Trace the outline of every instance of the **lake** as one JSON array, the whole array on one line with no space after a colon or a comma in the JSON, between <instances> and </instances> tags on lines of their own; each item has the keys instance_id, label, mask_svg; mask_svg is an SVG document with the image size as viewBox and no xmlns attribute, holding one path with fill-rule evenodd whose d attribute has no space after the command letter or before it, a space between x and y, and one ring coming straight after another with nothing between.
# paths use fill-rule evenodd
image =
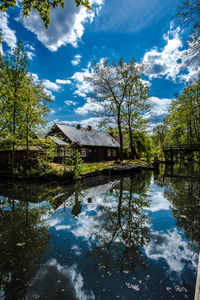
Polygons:
<instances>
[{"instance_id":1,"label":"lake","mask_svg":"<svg viewBox=\"0 0 200 300\"><path fill-rule=\"evenodd\" d=\"M153 299L194 299L200 239L200 180L198 167L189 168L177 166L173 169L169 167L159 173L154 173L150 171L143 171L136 174L113 178L109 177L91 179L84 182L77 182L71 186L22 182L11 182L3 181L0 185L0 299L63 299L67 300L76 299L86 300L95 299Z\"/></svg>"}]
</instances>

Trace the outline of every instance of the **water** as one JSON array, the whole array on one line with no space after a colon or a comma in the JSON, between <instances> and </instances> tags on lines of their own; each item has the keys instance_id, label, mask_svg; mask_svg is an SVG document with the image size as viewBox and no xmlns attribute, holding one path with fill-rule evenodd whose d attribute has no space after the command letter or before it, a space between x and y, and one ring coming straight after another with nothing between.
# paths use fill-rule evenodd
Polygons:
<instances>
[{"instance_id":1,"label":"water","mask_svg":"<svg viewBox=\"0 0 200 300\"><path fill-rule=\"evenodd\" d=\"M193 171L186 169L175 168L172 175L172 169L165 170L164 176L147 171L131 176L115 178L104 178L68 186L1 182L0 188L0 299L63 299L67 300L76 299L143 299L193 299L194 295L198 258L198 247L200 240L200 182L198 178L198 169Z\"/></svg>"}]
</instances>

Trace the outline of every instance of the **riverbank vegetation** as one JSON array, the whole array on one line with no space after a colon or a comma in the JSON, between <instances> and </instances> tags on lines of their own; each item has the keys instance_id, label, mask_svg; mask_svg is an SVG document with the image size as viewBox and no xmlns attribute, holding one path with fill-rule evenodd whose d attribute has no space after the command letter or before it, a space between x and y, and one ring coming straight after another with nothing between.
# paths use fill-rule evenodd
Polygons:
<instances>
[{"instance_id":1,"label":"riverbank vegetation","mask_svg":"<svg viewBox=\"0 0 200 300\"><path fill-rule=\"evenodd\" d=\"M85 163L81 154L75 147L71 147L71 157L62 158L59 166L54 164L55 160L56 146L54 141L49 138L38 138L38 132L45 131L50 111L49 104L52 101L44 86L28 72L28 59L22 42L18 42L17 47L8 56L0 54L0 127L1 131L0 140L0 148L11 152L11 163L6 169L7 173L22 177L41 176L60 176L73 178L85 173L100 170L121 163L128 158L127 164L137 163L141 164L152 162L154 156L158 155L159 159L164 159L162 149L164 145L200 144L200 80L190 84L173 100L168 112L162 123L155 126L152 133L147 120L148 113L151 108L149 103L149 88L142 78L144 67L137 64L135 60L124 63L122 59L116 64L109 65L107 60L100 64L95 64L93 76L85 79L94 87L91 98L99 108L97 112L101 117L101 127L120 142L119 158L114 162ZM16 153L19 149L27 152L23 160L15 159ZM197 152L193 157L199 162L199 156Z\"/></svg>"}]
</instances>

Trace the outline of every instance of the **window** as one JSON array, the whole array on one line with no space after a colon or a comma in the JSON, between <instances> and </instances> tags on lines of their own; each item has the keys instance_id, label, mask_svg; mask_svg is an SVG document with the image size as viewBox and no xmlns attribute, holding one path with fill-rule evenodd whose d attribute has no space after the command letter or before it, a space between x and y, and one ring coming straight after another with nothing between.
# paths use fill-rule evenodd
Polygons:
<instances>
[{"instance_id":1,"label":"window","mask_svg":"<svg viewBox=\"0 0 200 300\"><path fill-rule=\"evenodd\" d=\"M110 157L111 157L111 149L108 149L107 152L107 156Z\"/></svg>"},{"instance_id":2,"label":"window","mask_svg":"<svg viewBox=\"0 0 200 300\"><path fill-rule=\"evenodd\" d=\"M65 153L64 149L62 147L60 150L60 157L64 157Z\"/></svg>"},{"instance_id":3,"label":"window","mask_svg":"<svg viewBox=\"0 0 200 300\"><path fill-rule=\"evenodd\" d=\"M72 155L72 149L71 148L67 148L65 151L65 155L68 157L71 157Z\"/></svg>"},{"instance_id":4,"label":"window","mask_svg":"<svg viewBox=\"0 0 200 300\"><path fill-rule=\"evenodd\" d=\"M116 153L116 149L113 149L112 152L112 156L115 157L116 157L117 151Z\"/></svg>"},{"instance_id":5,"label":"window","mask_svg":"<svg viewBox=\"0 0 200 300\"><path fill-rule=\"evenodd\" d=\"M86 157L86 148L81 148L81 155L82 157Z\"/></svg>"}]
</instances>

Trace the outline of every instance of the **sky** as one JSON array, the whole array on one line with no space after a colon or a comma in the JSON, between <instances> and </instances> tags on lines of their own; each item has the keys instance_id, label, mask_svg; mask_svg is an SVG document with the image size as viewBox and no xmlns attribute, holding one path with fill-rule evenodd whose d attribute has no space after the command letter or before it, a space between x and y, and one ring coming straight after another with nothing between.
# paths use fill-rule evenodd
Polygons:
<instances>
[{"instance_id":1,"label":"sky","mask_svg":"<svg viewBox=\"0 0 200 300\"><path fill-rule=\"evenodd\" d=\"M34 77L36 81L42 81L48 93L53 101L50 105L51 110L50 117L50 124L57 123L75 124L79 123L84 126L91 125L95 128L101 118L94 113L95 104L90 99L91 88L84 78L91 73L94 61L98 62L107 57L110 63L117 62L122 56L125 63L135 57L138 63L144 63L148 66L142 78L147 81L150 88L150 95L149 102L152 109L144 116L150 121L150 129L162 122L163 117L165 116L170 105L175 98L175 94L181 92L185 86L197 78L197 71L190 67L180 71L180 64L182 56L188 47L185 41L186 33L175 24L174 18L179 0L91 0L92 12L82 7L76 8L73 0L67 0L64 8L51 9L51 23L47 31L37 12L32 12L28 18L23 17L19 8L10 9L5 13L0 12L0 30L3 34L2 53L8 53L15 47L18 40L23 41L29 58L29 71Z\"/></svg>"}]
</instances>

